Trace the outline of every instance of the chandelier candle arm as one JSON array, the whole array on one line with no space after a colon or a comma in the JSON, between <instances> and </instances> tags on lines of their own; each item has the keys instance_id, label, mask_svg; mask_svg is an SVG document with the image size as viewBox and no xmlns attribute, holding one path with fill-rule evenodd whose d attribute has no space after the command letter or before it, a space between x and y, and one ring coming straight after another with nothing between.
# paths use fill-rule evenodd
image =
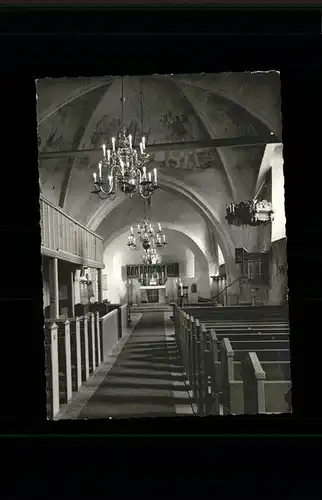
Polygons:
<instances>
[{"instance_id":1,"label":"chandelier candle arm","mask_svg":"<svg viewBox=\"0 0 322 500\"><path fill-rule=\"evenodd\" d=\"M149 199L152 195L159 187L157 183L157 170L154 168L152 177L152 172L147 172L147 166L150 160L150 156L146 151L146 138L143 134L143 116L142 91L141 94L141 120L142 136L138 151L133 144L133 138L131 134L127 135L125 126L123 122L123 106L124 102L123 91L123 82L122 85L122 124L117 136L111 138L112 147L110 151L104 143L102 146L102 159L97 166L97 172L93 175L94 189L92 193L98 195L101 199L105 199L109 196L114 199L118 188L126 195L132 196L137 191L143 199Z\"/></svg>"}]
</instances>

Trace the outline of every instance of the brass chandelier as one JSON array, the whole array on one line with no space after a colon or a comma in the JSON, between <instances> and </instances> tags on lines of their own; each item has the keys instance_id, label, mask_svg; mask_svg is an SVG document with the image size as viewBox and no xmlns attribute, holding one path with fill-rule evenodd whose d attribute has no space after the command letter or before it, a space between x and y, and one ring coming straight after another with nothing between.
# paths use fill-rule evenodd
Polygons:
<instances>
[{"instance_id":1,"label":"brass chandelier","mask_svg":"<svg viewBox=\"0 0 322 500\"><path fill-rule=\"evenodd\" d=\"M153 180L151 171L147 173L147 167L150 160L149 154L146 151L146 140L143 134L143 98L142 87L140 78L141 121L142 137L139 146L139 150L135 149L133 142L132 135L128 135L125 127L123 123L124 111L124 84L122 76L121 83L121 110L122 114L121 123L121 128L116 138L112 136L111 143L112 149L107 149L105 144L102 145L103 156L102 160L98 162L98 170L93 175L94 190L91 192L97 195L101 199L105 199L109 198L114 201L118 188L126 195L132 196L134 193L139 192L140 196L145 199L149 199L158 187L157 168L153 168Z\"/></svg>"},{"instance_id":2,"label":"brass chandelier","mask_svg":"<svg viewBox=\"0 0 322 500\"><path fill-rule=\"evenodd\" d=\"M166 238L160 223L158 223L158 229L156 232L151 223L150 218L144 217L140 224L138 224L137 229L137 236L134 235L134 231L132 225L130 230L131 232L129 237L128 235L128 241L127 245L130 249L135 250L139 250L141 247L146 251L150 249L161 248L167 245Z\"/></svg>"},{"instance_id":3,"label":"brass chandelier","mask_svg":"<svg viewBox=\"0 0 322 500\"><path fill-rule=\"evenodd\" d=\"M237 203L238 204L232 203L228 204L226 208L226 219L230 225L239 226L245 225L252 226L260 226L265 225L273 221L273 214L274 214L271 203L265 200L260 201L254 200L249 200L249 201Z\"/></svg>"},{"instance_id":4,"label":"brass chandelier","mask_svg":"<svg viewBox=\"0 0 322 500\"><path fill-rule=\"evenodd\" d=\"M157 253L155 248L149 248L143 252L143 264L148 265L154 265L159 263L160 262L159 257Z\"/></svg>"}]
</instances>

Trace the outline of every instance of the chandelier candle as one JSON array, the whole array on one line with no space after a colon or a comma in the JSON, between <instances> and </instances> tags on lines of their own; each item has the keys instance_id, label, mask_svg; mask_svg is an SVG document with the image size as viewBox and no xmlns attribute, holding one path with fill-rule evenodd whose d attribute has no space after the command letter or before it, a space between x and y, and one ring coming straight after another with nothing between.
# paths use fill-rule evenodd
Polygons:
<instances>
[{"instance_id":1,"label":"chandelier candle","mask_svg":"<svg viewBox=\"0 0 322 500\"><path fill-rule=\"evenodd\" d=\"M93 175L94 189L93 193L98 195L102 199L110 198L115 199L117 189L119 188L124 194L132 196L133 193L138 192L142 198L149 199L158 187L156 169L154 169L154 181L152 181L152 172L147 173L147 165L150 160L149 156L145 151L145 138L140 144L141 154L133 147L133 140L131 135L126 135L126 129L123 127L116 138L112 136L112 150L108 149L104 143L102 146L103 159L98 164L98 169L96 175Z\"/></svg>"}]
</instances>

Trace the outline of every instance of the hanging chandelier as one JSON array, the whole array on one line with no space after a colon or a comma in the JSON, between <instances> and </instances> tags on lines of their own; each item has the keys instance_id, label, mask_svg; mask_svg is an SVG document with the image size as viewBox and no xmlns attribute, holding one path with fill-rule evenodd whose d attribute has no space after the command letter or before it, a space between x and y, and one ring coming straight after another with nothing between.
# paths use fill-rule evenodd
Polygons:
<instances>
[{"instance_id":1,"label":"hanging chandelier","mask_svg":"<svg viewBox=\"0 0 322 500\"><path fill-rule=\"evenodd\" d=\"M274 214L271 203L265 200L261 201L253 200L246 201L248 202L232 203L228 204L226 208L226 219L230 225L238 226L245 225L254 226L258 226L265 225L273 221L273 214Z\"/></svg>"},{"instance_id":2,"label":"hanging chandelier","mask_svg":"<svg viewBox=\"0 0 322 500\"><path fill-rule=\"evenodd\" d=\"M105 144L102 145L103 156L102 160L98 162L98 170L93 175L94 189L92 193L97 195L101 199L115 199L118 188L126 195L132 196L134 193L139 192L140 196L145 199L149 199L158 187L157 168L153 168L153 180L151 171L147 173L147 167L150 160L150 156L146 151L146 140L143 134L143 97L142 89L140 93L141 101L141 119L142 137L138 150L134 148L132 134L127 135L126 128L123 123L124 110L123 81L123 76L121 82L121 99L122 123L121 128L116 138L112 136L111 143L111 149L107 149Z\"/></svg>"},{"instance_id":3,"label":"hanging chandelier","mask_svg":"<svg viewBox=\"0 0 322 500\"><path fill-rule=\"evenodd\" d=\"M161 248L167 245L166 238L160 223L158 223L158 229L156 232L150 221L150 218L145 217L137 227L137 234L135 237L133 227L130 228L131 233L128 237L128 241L127 245L130 249L135 250L139 250L142 246L145 251L152 248Z\"/></svg>"},{"instance_id":4,"label":"hanging chandelier","mask_svg":"<svg viewBox=\"0 0 322 500\"><path fill-rule=\"evenodd\" d=\"M149 248L143 252L143 264L148 265L152 265L159 264L160 262L159 257L157 253L155 248Z\"/></svg>"}]
</instances>

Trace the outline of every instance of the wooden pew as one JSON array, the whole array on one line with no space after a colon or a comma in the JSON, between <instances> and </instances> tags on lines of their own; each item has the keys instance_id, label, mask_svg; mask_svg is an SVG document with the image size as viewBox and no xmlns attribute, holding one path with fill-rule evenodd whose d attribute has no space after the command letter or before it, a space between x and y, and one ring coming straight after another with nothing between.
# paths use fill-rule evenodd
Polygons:
<instances>
[{"instance_id":1,"label":"wooden pew","mask_svg":"<svg viewBox=\"0 0 322 500\"><path fill-rule=\"evenodd\" d=\"M71 399L72 395L71 353L70 332L70 321L63 319L45 319L45 329L56 323L57 329L57 344L58 358L59 380L59 398L60 404L67 403Z\"/></svg>"},{"instance_id":2,"label":"wooden pew","mask_svg":"<svg viewBox=\"0 0 322 500\"><path fill-rule=\"evenodd\" d=\"M45 337L44 341L45 351L45 365L46 385L47 407L47 412L48 418L53 419L59 411L60 404L59 401L59 378L58 355L58 328L56 323L46 323L44 329Z\"/></svg>"},{"instance_id":3,"label":"wooden pew","mask_svg":"<svg viewBox=\"0 0 322 500\"><path fill-rule=\"evenodd\" d=\"M274 406L274 397L275 392L281 393L277 387L284 389L290 377L288 334L284 333L282 338L276 337L277 333L272 332L263 337L261 333L242 333L243 337L238 337L238 333L231 334L225 341L226 348L224 362L220 363L224 352L220 348L220 342L223 338L223 332L218 338L213 328L207 329L200 321L201 317L195 318L178 307L174 307L174 321L176 337L187 378L191 386L194 399L197 405L198 414L219 414L219 399L225 391L224 400L225 413L240 413L243 406L242 391L242 362L248 354L251 349L256 348L258 355L267 369L268 374L266 386L266 392L269 411L281 411ZM233 412L228 403L232 399L235 407ZM227 348L229 353L227 361Z\"/></svg>"},{"instance_id":4,"label":"wooden pew","mask_svg":"<svg viewBox=\"0 0 322 500\"><path fill-rule=\"evenodd\" d=\"M90 312L87 315L88 342L88 356L89 372L90 376L95 370L97 365L96 364L96 342L95 319L95 314Z\"/></svg>"},{"instance_id":5,"label":"wooden pew","mask_svg":"<svg viewBox=\"0 0 322 500\"><path fill-rule=\"evenodd\" d=\"M72 391L77 392L80 388L82 384L81 361L81 344L80 327L80 323L81 319L77 317L73 320L70 321L70 331L71 353L71 359L72 381Z\"/></svg>"},{"instance_id":6,"label":"wooden pew","mask_svg":"<svg viewBox=\"0 0 322 500\"><path fill-rule=\"evenodd\" d=\"M243 360L242 365L243 381L236 380L234 374L234 352L228 338L221 341L222 365L221 373L222 375L223 397L223 414L245 414L251 408L257 408L256 413L281 413L289 411L287 405L284 399L284 395L290 385L290 380L267 380L266 375L256 353L247 353ZM254 394L254 385L257 380L263 381L257 384L259 385L258 393ZM251 397L257 398L261 390L264 395L261 396L260 403L255 399L251 401ZM246 398L246 408L244 405L244 393ZM249 389L250 385L253 388Z\"/></svg>"},{"instance_id":7,"label":"wooden pew","mask_svg":"<svg viewBox=\"0 0 322 500\"><path fill-rule=\"evenodd\" d=\"M88 319L87 314L81 318L80 323L81 350L81 361L82 381L83 383L87 381L89 377L89 350L88 327Z\"/></svg>"},{"instance_id":8,"label":"wooden pew","mask_svg":"<svg viewBox=\"0 0 322 500\"><path fill-rule=\"evenodd\" d=\"M47 397L47 413L50 418L54 418L62 404L66 404L71 398L73 392L77 392L83 383L87 381L90 375L103 361L102 338L102 330L100 326L100 320L99 311L95 314L91 313L87 315L79 318L72 318L68 320L58 319L46 319L44 331L45 343L46 387Z\"/></svg>"}]
</instances>

